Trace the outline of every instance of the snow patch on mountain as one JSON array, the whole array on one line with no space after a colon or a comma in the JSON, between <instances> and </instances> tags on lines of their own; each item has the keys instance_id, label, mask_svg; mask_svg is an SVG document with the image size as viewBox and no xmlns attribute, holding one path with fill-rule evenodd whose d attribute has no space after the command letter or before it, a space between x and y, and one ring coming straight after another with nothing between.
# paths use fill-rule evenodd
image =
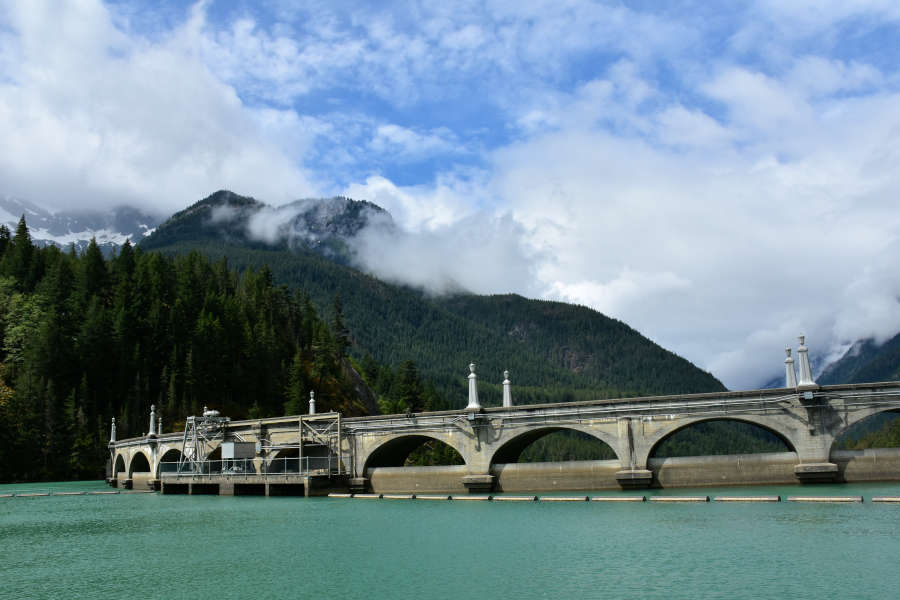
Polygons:
<instances>
[{"instance_id":1,"label":"snow patch on mountain","mask_svg":"<svg viewBox=\"0 0 900 600\"><path fill-rule=\"evenodd\" d=\"M14 235L20 217L24 214L33 242L38 245L53 244L64 248L74 244L77 249L85 248L93 237L100 246L110 250L123 244L127 239L135 243L154 231L163 218L144 213L132 207L122 206L106 212L77 210L53 212L45 209L31 202L10 196L0 197L0 222L8 226Z\"/></svg>"}]
</instances>

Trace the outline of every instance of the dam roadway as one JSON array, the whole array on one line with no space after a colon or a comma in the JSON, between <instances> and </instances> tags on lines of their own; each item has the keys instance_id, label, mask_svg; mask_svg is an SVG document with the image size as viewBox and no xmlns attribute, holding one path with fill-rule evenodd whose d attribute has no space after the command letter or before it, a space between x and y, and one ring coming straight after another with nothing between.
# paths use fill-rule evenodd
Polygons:
<instances>
[{"instance_id":1,"label":"dam roadway","mask_svg":"<svg viewBox=\"0 0 900 600\"><path fill-rule=\"evenodd\" d=\"M472 365L469 406L464 410L345 418L335 412L250 420L232 421L212 411L189 419L184 432L157 434L155 416L151 414L150 434L116 441L114 423L111 435L109 484L119 487L138 489L158 488L167 493L270 494L314 495L337 491L392 493L453 493L501 491L580 490L623 488L900 480L900 449L838 451L833 444L849 427L880 413L900 411L900 382L820 386L807 382L779 389L614 399L552 404L510 406L508 379L503 407L480 407ZM781 438L790 452L653 459L657 446L674 433L698 423L719 420L737 421L759 426ZM617 456L612 460L518 463L519 455L535 440L559 429L582 432L606 443ZM404 467L408 455L428 440L437 440L455 449L465 462L462 466Z\"/></svg>"}]
</instances>

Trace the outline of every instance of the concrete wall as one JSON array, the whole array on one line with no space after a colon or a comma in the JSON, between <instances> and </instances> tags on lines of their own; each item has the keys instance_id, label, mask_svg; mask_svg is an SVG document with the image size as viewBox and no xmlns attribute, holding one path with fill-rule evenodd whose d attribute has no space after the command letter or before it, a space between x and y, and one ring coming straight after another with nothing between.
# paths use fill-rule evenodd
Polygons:
<instances>
[{"instance_id":1,"label":"concrete wall","mask_svg":"<svg viewBox=\"0 0 900 600\"><path fill-rule=\"evenodd\" d=\"M619 460L600 460L596 461L580 461L500 464L492 466L491 473L496 477L495 490L505 492L526 492L531 491L620 489L614 474L621 469Z\"/></svg>"},{"instance_id":2,"label":"concrete wall","mask_svg":"<svg viewBox=\"0 0 900 600\"><path fill-rule=\"evenodd\" d=\"M372 490L377 493L450 493L465 494L468 490L462 483L462 479L468 472L466 466L436 466L434 467L384 467L369 469L367 472Z\"/></svg>"},{"instance_id":3,"label":"concrete wall","mask_svg":"<svg viewBox=\"0 0 900 600\"><path fill-rule=\"evenodd\" d=\"M830 459L838 465L842 479L847 482L882 481L897 481L900 477L900 448L886 448L855 451L833 451Z\"/></svg>"},{"instance_id":4,"label":"concrete wall","mask_svg":"<svg viewBox=\"0 0 900 600\"><path fill-rule=\"evenodd\" d=\"M793 471L799 461L796 454L792 452L736 455L706 456L651 459L648 467L654 474L654 487L683 487L764 484L794 484L799 483Z\"/></svg>"},{"instance_id":5,"label":"concrete wall","mask_svg":"<svg viewBox=\"0 0 900 600\"><path fill-rule=\"evenodd\" d=\"M654 487L674 488L740 485L798 484L793 468L799 463L794 452L650 459L649 467L654 473ZM614 476L620 465L616 460L501 464L492 466L490 473L496 477L495 490L499 492L527 492L536 491L621 489ZM379 493L467 493L460 479L467 473L464 466L440 467L390 467L370 469L368 474L372 491ZM844 482L900 481L900 449L878 449L862 451L835 451L831 458L838 465Z\"/></svg>"}]
</instances>

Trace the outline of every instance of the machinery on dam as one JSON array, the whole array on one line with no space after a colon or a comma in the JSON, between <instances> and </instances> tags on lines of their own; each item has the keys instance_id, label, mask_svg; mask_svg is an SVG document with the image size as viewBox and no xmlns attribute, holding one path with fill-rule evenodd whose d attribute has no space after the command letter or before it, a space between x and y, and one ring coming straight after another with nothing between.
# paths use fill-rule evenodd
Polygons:
<instances>
[{"instance_id":1,"label":"machinery on dam","mask_svg":"<svg viewBox=\"0 0 900 600\"><path fill-rule=\"evenodd\" d=\"M109 484L122 488L160 489L165 493L316 495L332 491L427 492L467 492L561 490L891 480L900 480L900 449L845 451L833 449L835 440L853 425L882 412L900 411L900 382L820 386L814 382L803 337L798 349L799 377L789 348L785 362L785 387L776 389L615 399L522 406L514 405L509 374L505 373L502 407L482 407L479 401L475 364L468 366L469 404L462 410L346 418L338 413L315 413L315 396L311 394L309 414L262 419L233 421L211 410L188 418L183 432L163 433L153 408L149 435L117 441L114 421L109 445L111 461ZM759 426L781 438L789 452L657 459L653 451L672 434L696 423L728 419ZM601 440L613 450L616 459L546 463L519 463L519 456L533 442L548 433L561 430L577 431ZM453 466L415 467L404 465L411 452L432 439L456 449L464 464Z\"/></svg>"}]
</instances>

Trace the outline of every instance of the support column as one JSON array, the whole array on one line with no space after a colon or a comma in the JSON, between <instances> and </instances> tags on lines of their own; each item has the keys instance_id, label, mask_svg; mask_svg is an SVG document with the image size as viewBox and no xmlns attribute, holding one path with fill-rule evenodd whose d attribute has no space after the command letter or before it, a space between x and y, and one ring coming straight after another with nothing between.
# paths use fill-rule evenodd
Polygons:
<instances>
[{"instance_id":1,"label":"support column","mask_svg":"<svg viewBox=\"0 0 900 600\"><path fill-rule=\"evenodd\" d=\"M470 374L468 376L468 404L465 410L473 410L480 411L482 407L480 405L478 397L477 384L477 376L475 373L475 364L474 362L469 365Z\"/></svg>"},{"instance_id":2,"label":"support column","mask_svg":"<svg viewBox=\"0 0 900 600\"><path fill-rule=\"evenodd\" d=\"M640 489L651 486L653 476L651 471L647 469L645 464L638 464L635 452L632 425L632 419L627 416L618 420L619 453L620 451L622 469L616 473L616 480L622 489Z\"/></svg>"},{"instance_id":3,"label":"support column","mask_svg":"<svg viewBox=\"0 0 900 600\"><path fill-rule=\"evenodd\" d=\"M800 393L799 400L806 412L808 427L796 448L801 462L794 468L795 476L803 483L833 482L839 478L839 470L838 465L830 461L829 451L835 438L831 433L829 409L821 400L816 398L815 392L819 387L813 379L804 334L798 337L800 345L797 350L799 366L799 379L796 386Z\"/></svg>"},{"instance_id":4,"label":"support column","mask_svg":"<svg viewBox=\"0 0 900 600\"><path fill-rule=\"evenodd\" d=\"M786 354L785 365L786 383L785 387L790 388L797 388L797 378L793 359L791 356L791 348L788 347L784 349Z\"/></svg>"},{"instance_id":5,"label":"support column","mask_svg":"<svg viewBox=\"0 0 900 600\"><path fill-rule=\"evenodd\" d=\"M488 435L489 425L485 420L478 397L476 367L474 362L469 365L470 374L468 376L468 404L465 410L470 413L466 416L473 430L475 450L470 453L466 462L472 472L462 478L462 483L470 493L481 493L490 492L493 488L495 477L489 473L490 464L478 464L473 458L482 456L482 450L489 445Z\"/></svg>"},{"instance_id":6,"label":"support column","mask_svg":"<svg viewBox=\"0 0 900 600\"><path fill-rule=\"evenodd\" d=\"M808 354L808 349L805 345L805 335L798 336L800 344L797 351L800 371L798 385L799 389L817 389L818 386L813 379Z\"/></svg>"},{"instance_id":7,"label":"support column","mask_svg":"<svg viewBox=\"0 0 900 600\"><path fill-rule=\"evenodd\" d=\"M507 408L512 407L511 384L509 377L509 370L504 371L503 392L503 400L502 407Z\"/></svg>"}]
</instances>

